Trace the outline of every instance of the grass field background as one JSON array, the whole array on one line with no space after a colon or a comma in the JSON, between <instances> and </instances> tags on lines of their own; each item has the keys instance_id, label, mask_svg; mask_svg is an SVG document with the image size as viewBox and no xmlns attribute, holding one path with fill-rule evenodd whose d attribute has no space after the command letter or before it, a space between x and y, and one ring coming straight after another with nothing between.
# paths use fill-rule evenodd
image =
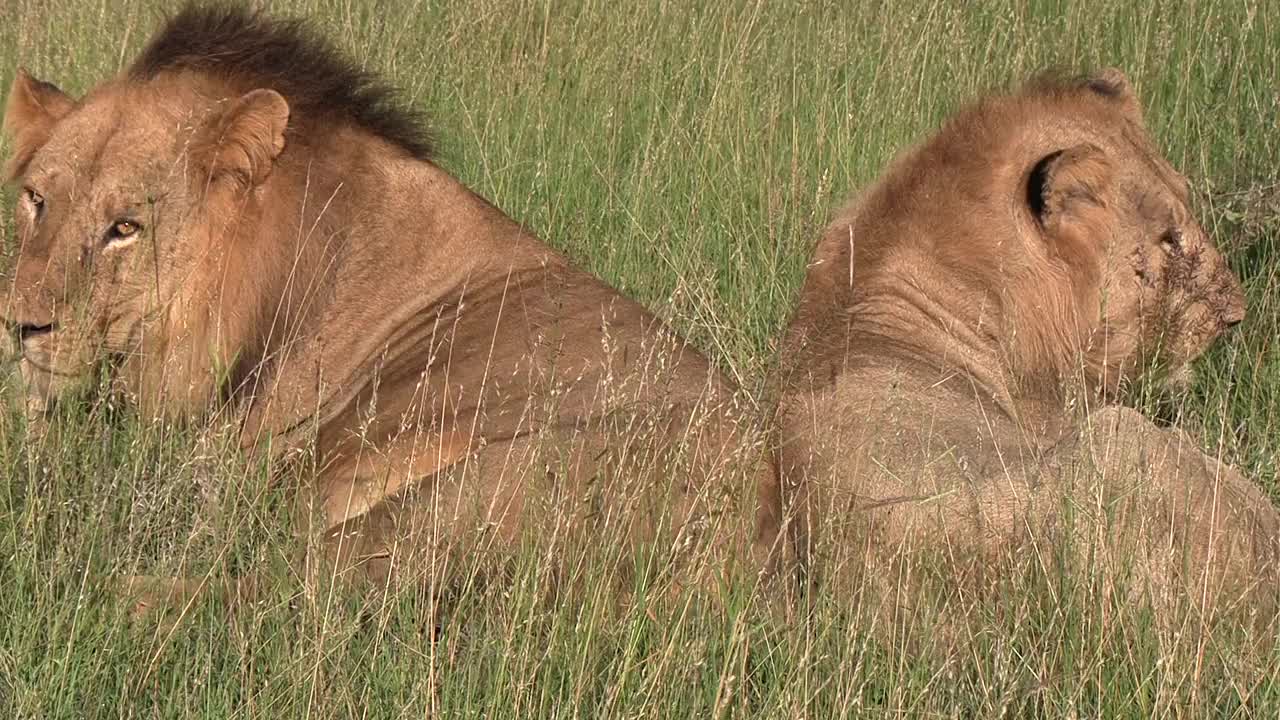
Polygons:
<instances>
[{"instance_id":1,"label":"grass field background","mask_svg":"<svg viewBox=\"0 0 1280 720\"><path fill-rule=\"evenodd\" d=\"M432 117L443 166L576 261L667 318L757 397L803 272L807 250L837 205L969 98L1051 67L1074 71L1114 64L1128 74L1142 98L1153 135L1194 185L1203 223L1228 253L1250 297L1250 319L1202 363L1198 382L1174 407L1139 396L1275 491L1280 433L1280 5L1267 1L1195 2L714 2L295 0L266 3L275 12L305 15ZM30 443L12 411L0 432L0 715L25 718L170 717L780 717L1275 717L1280 711L1280 669L1274 620L1254 630L1194 622L1171 628L1115 596L1061 591L1071 578L1022 576L1010 582L996 611L974 604L972 637L950 654L914 653L894 633L873 632L848 600L821 598L805 620L749 605L714 609L645 604L617 611L597 597L566 605L545 602L536 556L519 564L507 585L458 597L437 635L431 600L394 596L371 610L357 601L291 602L285 499L235 457L202 458L179 430L141 426L109 407L96 406L57 425L43 444ZM170 6L142 0L8 0L0 8L0 81L6 89L18 64L77 95L126 66ZM251 564L281 568L278 601L234 613L204 604L177 624L128 622L100 577L158 563L231 571ZM197 509L209 466L238 489L211 521ZM9 233L10 188L0 218Z\"/></svg>"}]
</instances>

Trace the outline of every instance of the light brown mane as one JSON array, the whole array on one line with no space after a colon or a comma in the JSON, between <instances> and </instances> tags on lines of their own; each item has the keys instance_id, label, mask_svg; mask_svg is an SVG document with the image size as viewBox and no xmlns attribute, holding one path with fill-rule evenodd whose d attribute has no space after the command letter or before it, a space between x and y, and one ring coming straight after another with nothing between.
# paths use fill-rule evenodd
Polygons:
<instances>
[{"instance_id":1,"label":"light brown mane","mask_svg":"<svg viewBox=\"0 0 1280 720\"><path fill-rule=\"evenodd\" d=\"M1101 261L1094 247L1086 243L1057 246L1010 242L1034 222L1022 207L1029 184L1036 181L1025 170L1052 144L1064 141L1055 135L1062 118L1086 118L1100 125L1141 123L1136 109L1118 101L1118 91L1102 80L1083 82L1038 78L1011 95L989 97L975 102L953 117L931 140L900 155L881 178L842 211L817 243L786 341L792 351L783 363L830 369L816 374L830 378L848 350L849 314L875 304L880 291L917 280L931 282L914 271L926 266L966 303L985 304L984 318L1002 317L1003 328L987 328L993 334L1003 334L1006 369L1026 383L1078 374L1079 348L1094 326L1086 308L1096 295ZM1100 176L1108 169L1101 164L1095 169Z\"/></svg>"}]
</instances>

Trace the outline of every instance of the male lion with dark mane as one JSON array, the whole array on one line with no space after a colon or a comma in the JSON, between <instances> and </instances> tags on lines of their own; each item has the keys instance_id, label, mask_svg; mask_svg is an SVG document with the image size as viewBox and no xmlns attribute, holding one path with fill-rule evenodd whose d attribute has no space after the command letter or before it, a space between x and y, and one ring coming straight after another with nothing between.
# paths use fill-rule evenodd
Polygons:
<instances>
[{"instance_id":1,"label":"male lion with dark mane","mask_svg":"<svg viewBox=\"0 0 1280 720\"><path fill-rule=\"evenodd\" d=\"M780 394L780 469L795 518L791 534L812 574L828 578L887 577L868 570L916 549L961 559L965 575L1015 547L1054 553L1066 543L1103 539L1098 558L1115 571L1137 571L1135 586L1208 604L1248 590L1274 591L1280 517L1267 497L1235 469L1201 452L1192 438L1115 404L1117 391L1146 372L1184 383L1190 365L1220 334L1245 319L1245 298L1239 282L1192 214L1187 183L1154 148L1134 94L1121 72L1110 70L1078 83L1039 79L1012 95L984 98L961 112L933 137L904 154L834 222L817 245L784 345L776 385Z\"/></svg>"},{"instance_id":2,"label":"male lion with dark mane","mask_svg":"<svg viewBox=\"0 0 1280 720\"><path fill-rule=\"evenodd\" d=\"M13 151L4 174L22 187L15 218L20 247L5 316L21 343L21 372L31 414L38 416L103 367L147 415L180 420L232 416L243 447L283 458L298 449L314 451L318 470L301 504L321 517L331 571L381 578L418 571L400 549L465 545L463 538L509 547L527 532L546 537L608 538L607 547L657 547L676 586L725 569L743 552L764 570L780 523L773 474L730 381L643 308L579 269L436 166L416 116L398 107L391 93L299 23L216 5L189 7L171 18L126 72L77 100L19 70L3 118ZM759 481L760 535L731 519L753 502Z\"/></svg>"}]
</instances>

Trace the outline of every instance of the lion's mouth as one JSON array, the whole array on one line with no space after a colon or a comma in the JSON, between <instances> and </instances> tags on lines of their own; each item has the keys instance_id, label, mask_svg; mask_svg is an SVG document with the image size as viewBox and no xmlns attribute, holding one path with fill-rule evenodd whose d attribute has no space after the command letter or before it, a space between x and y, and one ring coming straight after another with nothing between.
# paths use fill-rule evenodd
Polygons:
<instances>
[{"instance_id":1,"label":"lion's mouth","mask_svg":"<svg viewBox=\"0 0 1280 720\"><path fill-rule=\"evenodd\" d=\"M52 332L47 332L42 335L34 337L27 337L22 339L17 359L21 361L24 367L51 376L68 378L78 376L79 372L56 367L54 359L57 354L51 346Z\"/></svg>"},{"instance_id":2,"label":"lion's mouth","mask_svg":"<svg viewBox=\"0 0 1280 720\"><path fill-rule=\"evenodd\" d=\"M22 324L17 327L17 333L20 341L24 343L29 339L34 339L46 336L52 333L56 328L56 324L51 322L47 324Z\"/></svg>"},{"instance_id":3,"label":"lion's mouth","mask_svg":"<svg viewBox=\"0 0 1280 720\"><path fill-rule=\"evenodd\" d=\"M53 369L47 366L47 347L56 329L56 324L51 323L43 325L25 324L18 324L12 327L12 331L8 334L4 360L5 364L14 363L25 360L35 365L42 371L52 373Z\"/></svg>"},{"instance_id":4,"label":"lion's mouth","mask_svg":"<svg viewBox=\"0 0 1280 720\"><path fill-rule=\"evenodd\" d=\"M59 397L71 389L79 386L91 367L77 361L75 353L67 354L69 349L56 324L40 326L19 326L17 334L16 352L9 360L18 366L29 415L45 414L53 410Z\"/></svg>"}]
</instances>

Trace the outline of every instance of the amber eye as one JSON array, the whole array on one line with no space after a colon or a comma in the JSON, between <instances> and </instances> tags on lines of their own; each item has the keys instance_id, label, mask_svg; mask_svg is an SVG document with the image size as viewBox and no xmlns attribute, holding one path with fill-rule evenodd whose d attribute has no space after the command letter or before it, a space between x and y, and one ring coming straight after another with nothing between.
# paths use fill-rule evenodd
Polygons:
<instances>
[{"instance_id":1,"label":"amber eye","mask_svg":"<svg viewBox=\"0 0 1280 720\"><path fill-rule=\"evenodd\" d=\"M43 196L39 193L30 188L25 188L24 192L29 202L38 210L43 208L44 202Z\"/></svg>"},{"instance_id":2,"label":"amber eye","mask_svg":"<svg viewBox=\"0 0 1280 720\"><path fill-rule=\"evenodd\" d=\"M1178 252L1182 250L1183 246L1183 234L1181 230L1177 228L1170 228L1162 234L1160 240L1162 248L1169 252Z\"/></svg>"},{"instance_id":3,"label":"amber eye","mask_svg":"<svg viewBox=\"0 0 1280 720\"><path fill-rule=\"evenodd\" d=\"M128 238L135 235L141 230L141 226L136 222L129 220L117 220L111 226L108 232L107 237L108 241Z\"/></svg>"}]
</instances>

